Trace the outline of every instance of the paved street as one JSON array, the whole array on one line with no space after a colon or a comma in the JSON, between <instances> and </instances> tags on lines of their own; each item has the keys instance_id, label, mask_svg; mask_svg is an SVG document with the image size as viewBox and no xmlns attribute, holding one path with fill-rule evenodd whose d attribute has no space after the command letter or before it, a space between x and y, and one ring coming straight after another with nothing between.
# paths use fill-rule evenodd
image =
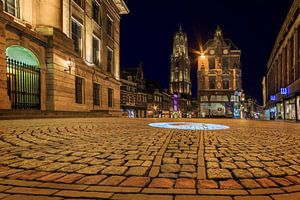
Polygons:
<instances>
[{"instance_id":1,"label":"paved street","mask_svg":"<svg viewBox=\"0 0 300 200\"><path fill-rule=\"evenodd\" d=\"M203 200L300 200L300 124L284 122L271 122L243 120L193 119L187 121L214 123L228 125L230 129L214 131L191 131L167 129L161 129L148 126L151 122L167 121L150 119L122 119L116 118L100 119L93 118L89 119L55 119L0 121L0 199L10 200L15 199L47 200L72 199L118 199Z\"/></svg>"}]
</instances>

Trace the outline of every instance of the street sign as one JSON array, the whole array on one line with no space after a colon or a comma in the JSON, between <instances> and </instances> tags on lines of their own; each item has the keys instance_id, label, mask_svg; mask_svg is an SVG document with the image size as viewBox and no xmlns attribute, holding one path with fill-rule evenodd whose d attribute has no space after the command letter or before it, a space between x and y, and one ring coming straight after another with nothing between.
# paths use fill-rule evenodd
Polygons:
<instances>
[{"instance_id":1,"label":"street sign","mask_svg":"<svg viewBox=\"0 0 300 200\"><path fill-rule=\"evenodd\" d=\"M288 93L288 88L281 88L280 93L281 91L281 95L287 95Z\"/></svg>"}]
</instances>

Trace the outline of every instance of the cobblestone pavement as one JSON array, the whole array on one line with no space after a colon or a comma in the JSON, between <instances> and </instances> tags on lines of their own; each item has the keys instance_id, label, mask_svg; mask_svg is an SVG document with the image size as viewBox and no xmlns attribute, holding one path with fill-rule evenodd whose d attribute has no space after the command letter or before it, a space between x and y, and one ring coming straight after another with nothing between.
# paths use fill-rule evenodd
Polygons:
<instances>
[{"instance_id":1,"label":"cobblestone pavement","mask_svg":"<svg viewBox=\"0 0 300 200\"><path fill-rule=\"evenodd\" d=\"M141 119L122 119L118 118L100 119L93 118L89 119L56 119L0 121L0 199L10 200L15 199L29 200L90 199L124 199L197 200L300 200L300 124L284 122L265 122L244 120L192 119L187 121L198 122L217 123L230 126L230 129L215 131L191 131L151 128L147 123L167 120Z\"/></svg>"}]
</instances>

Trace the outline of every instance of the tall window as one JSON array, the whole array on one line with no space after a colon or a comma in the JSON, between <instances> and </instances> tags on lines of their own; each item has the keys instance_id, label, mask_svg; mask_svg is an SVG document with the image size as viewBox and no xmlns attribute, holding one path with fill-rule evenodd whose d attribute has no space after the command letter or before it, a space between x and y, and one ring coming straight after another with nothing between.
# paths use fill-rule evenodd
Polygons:
<instances>
[{"instance_id":1,"label":"tall window","mask_svg":"<svg viewBox=\"0 0 300 200\"><path fill-rule=\"evenodd\" d=\"M72 38L74 43L74 47L76 52L81 55L82 49L82 25L78 23L78 22L73 19L72 20Z\"/></svg>"},{"instance_id":2,"label":"tall window","mask_svg":"<svg viewBox=\"0 0 300 200\"><path fill-rule=\"evenodd\" d=\"M215 69L215 57L212 57L208 59L209 65L209 69Z\"/></svg>"},{"instance_id":3,"label":"tall window","mask_svg":"<svg viewBox=\"0 0 300 200\"><path fill-rule=\"evenodd\" d=\"M84 88L83 90L84 84L84 80L81 78L76 76L75 79L75 89L76 103L83 104L84 100Z\"/></svg>"},{"instance_id":4,"label":"tall window","mask_svg":"<svg viewBox=\"0 0 300 200\"><path fill-rule=\"evenodd\" d=\"M108 107L113 107L113 89L109 88L108 89Z\"/></svg>"},{"instance_id":5,"label":"tall window","mask_svg":"<svg viewBox=\"0 0 300 200\"><path fill-rule=\"evenodd\" d=\"M81 7L83 7L83 4L82 0L74 0L75 3Z\"/></svg>"},{"instance_id":6,"label":"tall window","mask_svg":"<svg viewBox=\"0 0 300 200\"><path fill-rule=\"evenodd\" d=\"M226 77L224 80L223 78L223 89L229 89L229 81Z\"/></svg>"},{"instance_id":7,"label":"tall window","mask_svg":"<svg viewBox=\"0 0 300 200\"><path fill-rule=\"evenodd\" d=\"M113 21L108 15L107 17L107 34L112 37L113 37Z\"/></svg>"},{"instance_id":8,"label":"tall window","mask_svg":"<svg viewBox=\"0 0 300 200\"><path fill-rule=\"evenodd\" d=\"M4 0L4 10L10 14L14 16L19 18L20 17L19 12L19 0Z\"/></svg>"},{"instance_id":9,"label":"tall window","mask_svg":"<svg viewBox=\"0 0 300 200\"><path fill-rule=\"evenodd\" d=\"M215 89L216 87L215 81L216 77L214 76L209 76L209 89Z\"/></svg>"},{"instance_id":10,"label":"tall window","mask_svg":"<svg viewBox=\"0 0 300 200\"><path fill-rule=\"evenodd\" d=\"M101 22L101 14L100 7L99 3L95 0L93 0L92 5L92 14L93 20L95 20L99 25Z\"/></svg>"},{"instance_id":11,"label":"tall window","mask_svg":"<svg viewBox=\"0 0 300 200\"><path fill-rule=\"evenodd\" d=\"M93 83L93 105L100 106L100 85L96 83Z\"/></svg>"},{"instance_id":12,"label":"tall window","mask_svg":"<svg viewBox=\"0 0 300 200\"><path fill-rule=\"evenodd\" d=\"M92 44L93 52L93 63L98 66L99 66L100 62L100 41L97 37L93 36Z\"/></svg>"},{"instance_id":13,"label":"tall window","mask_svg":"<svg viewBox=\"0 0 300 200\"><path fill-rule=\"evenodd\" d=\"M226 57L222 57L222 68L224 69L228 69L229 65L229 59Z\"/></svg>"},{"instance_id":14,"label":"tall window","mask_svg":"<svg viewBox=\"0 0 300 200\"><path fill-rule=\"evenodd\" d=\"M107 47L107 51L108 49L107 54L107 72L113 73L113 50L111 48Z\"/></svg>"}]
</instances>

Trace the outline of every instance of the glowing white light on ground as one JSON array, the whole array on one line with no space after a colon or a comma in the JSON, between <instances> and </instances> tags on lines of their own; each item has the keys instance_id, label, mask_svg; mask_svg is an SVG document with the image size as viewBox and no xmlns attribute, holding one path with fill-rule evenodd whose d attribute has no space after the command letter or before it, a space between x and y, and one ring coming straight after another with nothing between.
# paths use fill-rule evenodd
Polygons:
<instances>
[{"instance_id":1,"label":"glowing white light on ground","mask_svg":"<svg viewBox=\"0 0 300 200\"><path fill-rule=\"evenodd\" d=\"M212 124L202 123L184 122L163 122L161 123L150 123L149 126L160 128L172 129L191 130L220 130L227 129L230 127L228 126L227 126L219 124Z\"/></svg>"}]
</instances>

